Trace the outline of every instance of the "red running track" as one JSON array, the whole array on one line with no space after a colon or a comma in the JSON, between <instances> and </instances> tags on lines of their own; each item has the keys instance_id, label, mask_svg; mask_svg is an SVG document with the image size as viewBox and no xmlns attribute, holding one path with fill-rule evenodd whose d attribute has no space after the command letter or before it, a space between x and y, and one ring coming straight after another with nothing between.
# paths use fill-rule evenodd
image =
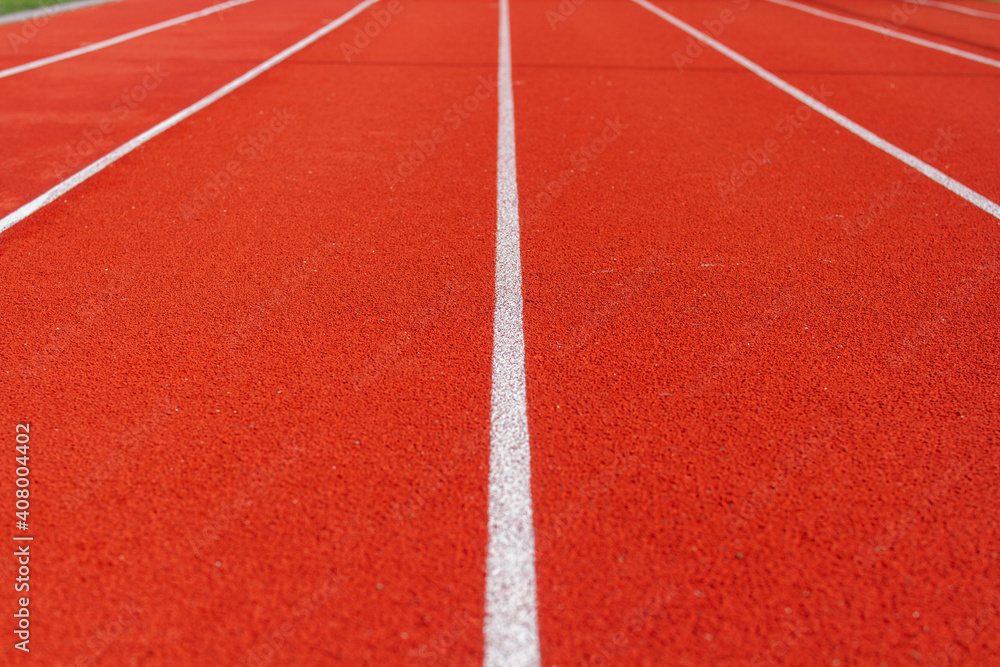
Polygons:
<instances>
[{"instance_id":1,"label":"red running track","mask_svg":"<svg viewBox=\"0 0 1000 667\"><path fill-rule=\"evenodd\" d=\"M688 37L635 3L587 0L565 15L555 1L512 0L511 21L540 640L543 665L987 665L1000 650L998 438L998 220L921 176L708 48L678 70ZM493 2L404 1L390 24L347 62L341 44L371 17L362 15L114 164L0 236L3 415L32 423L33 657L41 664L478 664L482 662L496 203L497 8ZM999 71L764 2L658 3L697 27L736 7L736 18L717 38L798 87L832 90L828 105L916 155L932 146L941 126L959 136L927 161L996 201L996 106ZM103 104L153 58L178 72L101 145L104 153L348 10L350 4L257 1L233 10L5 80L8 143L5 188L6 213L58 182L39 168L105 111ZM50 53L111 35L98 11L128 29L167 18L161 4L123 0L37 37ZM13 474L2 474L0 498L13 498ZM17 610L13 593L0 601L4 615ZM751 159L750 176L732 178Z\"/></svg>"},{"instance_id":2,"label":"red running track","mask_svg":"<svg viewBox=\"0 0 1000 667\"><path fill-rule=\"evenodd\" d=\"M18 179L5 179L0 188L0 215L6 215L41 194L91 162L150 127L200 99L350 9L348 0L338 0L321 5L305 0L292 0L282 3L255 1L87 54L1 79L5 94L0 100L0 140L6 148L0 162L3 173L18 173ZM33 55L44 58L81 45L84 31L106 38L210 6L210 2L180 4L165 16L164 5L138 1L136 9L127 1L53 16L28 45L46 40ZM121 7L129 21L113 20L114 34L108 34L106 18L117 16ZM71 29L62 49L50 42ZM1 60L3 68L22 63ZM17 26L4 26L17 33Z\"/></svg>"},{"instance_id":3,"label":"red running track","mask_svg":"<svg viewBox=\"0 0 1000 667\"><path fill-rule=\"evenodd\" d=\"M978 1L966 2L954 2L950 0L946 3L996 15L997 19L973 16L931 5L875 2L867 0L853 0L846 2L839 0L811 0L811 6L876 24L915 36L942 42L954 47L967 49L995 59L1000 48L1000 10L995 3Z\"/></svg>"},{"instance_id":4,"label":"red running track","mask_svg":"<svg viewBox=\"0 0 1000 667\"><path fill-rule=\"evenodd\" d=\"M119 1L108 4L100 4L13 23L2 24L3 38L0 42L0 69L5 69L108 39L220 3L213 3L209 0L179 0L169 4L148 0ZM225 16L230 16L237 8L232 8ZM211 20L218 22L221 17L213 16Z\"/></svg>"},{"instance_id":5,"label":"red running track","mask_svg":"<svg viewBox=\"0 0 1000 667\"><path fill-rule=\"evenodd\" d=\"M928 181L909 181L899 163L820 117L779 125L800 106L786 95L707 49L688 71L678 72L671 54L686 47L686 36L637 5L589 2L553 30L531 5L514 5L514 49L525 85L517 90L518 109L540 109L539 121L518 123L522 189L539 207L524 217L528 369L539 542L539 612L548 660L556 664L898 664L949 649L968 664L985 664L998 647L996 626L964 625L984 610L996 619L997 520L981 511L996 502L997 372L997 222ZM753 152L774 144L766 163L724 200L715 186ZM798 15L776 26L777 9L757 5L745 19L760 31L802 35ZM582 170L583 149L602 136L606 119L621 120L622 134ZM859 84L847 71L832 105L850 112ZM717 16L723 3L677 4L687 18ZM905 116L885 101L887 121Z\"/></svg>"},{"instance_id":6,"label":"red running track","mask_svg":"<svg viewBox=\"0 0 1000 667\"><path fill-rule=\"evenodd\" d=\"M1000 69L821 18L768 2L748 4L721 1L688 3L675 9L677 17L703 28L706 20L721 31L721 41L801 89L825 91L827 105L997 202L1000 197L1000 164L994 157L1000 153ZM717 19L726 9L733 12L733 21L726 26ZM711 67L698 58L690 64L682 62L684 68Z\"/></svg>"},{"instance_id":7,"label":"red running track","mask_svg":"<svg viewBox=\"0 0 1000 667\"><path fill-rule=\"evenodd\" d=\"M390 191L383 174L416 137L439 125L450 106L476 91L480 77L495 77L496 12L469 4L413 3L355 63L346 64L335 33L124 159L4 234L4 414L33 422L33 474L39 483L37 506L37 659L55 665L88 658L106 664L379 664L446 653L454 664L481 656L482 582L486 521L494 205L495 119L492 109L463 120L426 166ZM121 613L128 625L114 643L100 640ZM211 184L235 162L239 173L219 192ZM13 479L4 477L3 494L11 496Z\"/></svg>"}]
</instances>

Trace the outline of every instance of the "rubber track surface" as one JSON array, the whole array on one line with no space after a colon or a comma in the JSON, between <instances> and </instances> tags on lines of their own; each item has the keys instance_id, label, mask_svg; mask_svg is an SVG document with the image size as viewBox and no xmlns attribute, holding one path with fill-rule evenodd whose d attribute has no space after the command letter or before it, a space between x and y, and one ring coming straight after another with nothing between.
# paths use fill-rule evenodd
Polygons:
<instances>
[{"instance_id":1,"label":"rubber track surface","mask_svg":"<svg viewBox=\"0 0 1000 667\"><path fill-rule=\"evenodd\" d=\"M866 21L913 35L945 43L958 48L965 48L984 55L995 58L1000 50L1000 35L997 28L997 20L974 16L932 6L909 5L904 7L903 3L886 3L863 0L844 2L840 0L813 0L810 4L814 7L860 20ZM978 11L995 13L1000 17L1000 12L995 3L973 2L949 2L948 4L969 7Z\"/></svg>"},{"instance_id":2,"label":"rubber track surface","mask_svg":"<svg viewBox=\"0 0 1000 667\"><path fill-rule=\"evenodd\" d=\"M38 563L38 659L53 664L90 656L105 663L182 664L192 660L225 664L383 664L445 649L454 664L480 656L492 312L495 110L472 115L448 135L429 164L391 191L383 175L421 134L446 125L441 116L494 73L496 13L465 3L413 3L352 65L345 62L337 38L325 39L129 156L4 235L4 414L21 415L39 425L33 473L47 491L37 499ZM135 618L110 646L99 639L122 613ZM278 127L262 149L249 154L244 143ZM235 162L240 173L220 188L210 185Z\"/></svg>"},{"instance_id":3,"label":"rubber track surface","mask_svg":"<svg viewBox=\"0 0 1000 667\"><path fill-rule=\"evenodd\" d=\"M306 0L279 3L254 1L104 49L3 79L5 94L0 101L0 140L6 148L0 162L4 173L18 173L18 179L5 179L0 188L0 215L5 215L49 189L76 171L181 109L192 104L349 9L352 5L342 0L320 7ZM39 40L71 23L77 33L87 24L104 39L211 5L181 3L164 17L162 6L145 3L150 15L142 21L137 15L110 35L102 18L107 14L117 15L117 3L78 17L76 12L57 15L34 38ZM35 55L44 57L80 46L75 40L58 49L46 44L46 51ZM120 5L136 12L127 1Z\"/></svg>"},{"instance_id":4,"label":"rubber track surface","mask_svg":"<svg viewBox=\"0 0 1000 667\"><path fill-rule=\"evenodd\" d=\"M511 24L538 610L543 665L990 665L1000 653L999 525L1000 472L1000 229L998 221L723 57L631 1L585 0L562 12L557 0L511 0ZM403 10L368 43L344 56L369 11L128 155L0 236L0 409L8 424L32 423L32 661L50 665L473 665L482 663L495 261L497 126L497 5L489 1L401 0ZM996 202L1000 70L759 0L660 1L658 5ZM110 112L112 103L156 68L169 74L79 158L84 165L211 92L352 8L347 1L260 0L84 56L0 80L0 213L10 213L63 179L58 169ZM209 6L127 0L54 17L17 54L0 38L0 68L43 57ZM996 22L922 6L899 30L996 57ZM889 3L808 3L872 22L892 19ZM14 476L0 474L0 498L14 498ZM0 558L4 582L16 576L17 560ZM17 609L13 592L0 600L8 619ZM0 663L22 663L10 641Z\"/></svg>"},{"instance_id":5,"label":"rubber track surface","mask_svg":"<svg viewBox=\"0 0 1000 667\"><path fill-rule=\"evenodd\" d=\"M995 221L929 181L907 178L901 164L815 114L796 127L783 119L800 106L788 96L707 49L684 71L677 71L672 54L686 50L687 37L636 5L593 1L582 6L554 31L530 2L514 5L513 26L522 197L531 201L524 216L525 314L538 540L539 613L546 664L899 664L944 650L962 625L962 659L983 665L997 650L997 631L977 626L971 638L963 622L995 609L996 521L981 510L996 502L998 416L996 307L998 229ZM722 36L738 50L743 20L780 44L757 43L764 65L780 69L780 47L801 35L800 62L824 50L808 42L807 16L757 3ZM849 114L872 105L849 59L829 103ZM768 159L724 199L717 188L752 152ZM682 19L716 19L725 3L674 3ZM885 101L884 125L904 116L923 126L934 121ZM609 120L623 127L615 140L603 134ZM981 151L966 166L985 166L990 151ZM919 146L922 138L899 129L896 134Z\"/></svg>"}]
</instances>

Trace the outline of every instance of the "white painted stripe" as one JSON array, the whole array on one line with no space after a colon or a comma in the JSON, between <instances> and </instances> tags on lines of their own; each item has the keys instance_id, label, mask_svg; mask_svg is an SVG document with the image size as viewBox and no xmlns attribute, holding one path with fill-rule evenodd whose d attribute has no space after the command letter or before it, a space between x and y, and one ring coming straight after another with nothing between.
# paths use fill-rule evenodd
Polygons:
<instances>
[{"instance_id":1,"label":"white painted stripe","mask_svg":"<svg viewBox=\"0 0 1000 667\"><path fill-rule=\"evenodd\" d=\"M532 503L530 479L530 450L527 414L524 336L523 329L514 111L508 0L499 0L497 210L494 337L491 412L491 445L489 479L489 537L486 567L484 642L484 666L489 667L536 667L540 664Z\"/></svg>"},{"instance_id":2,"label":"white painted stripe","mask_svg":"<svg viewBox=\"0 0 1000 667\"><path fill-rule=\"evenodd\" d=\"M34 200L23 206L0 220L0 233L56 199L138 147L270 69L340 26L371 5L375 4L379 0L365 0L340 17L264 62L202 99L132 139L65 180Z\"/></svg>"},{"instance_id":3,"label":"white painted stripe","mask_svg":"<svg viewBox=\"0 0 1000 667\"><path fill-rule=\"evenodd\" d=\"M646 0L631 0L731 59L814 110L832 120L872 145L893 156L992 216L1000 219L1000 205L976 192L930 165L861 126L733 50L654 5Z\"/></svg>"},{"instance_id":4,"label":"white painted stripe","mask_svg":"<svg viewBox=\"0 0 1000 667\"><path fill-rule=\"evenodd\" d=\"M910 35L875 24L850 18L798 3L791 0L768 0L769 2L795 9L834 21L864 29L897 39L929 48L993 67L1000 68L1000 60L987 57L974 53Z\"/></svg>"},{"instance_id":5,"label":"white painted stripe","mask_svg":"<svg viewBox=\"0 0 1000 667\"><path fill-rule=\"evenodd\" d=\"M98 5L122 1L120 0L77 0L74 2L70 2L33 9L24 10L0 16L0 25L28 21L39 17L52 15Z\"/></svg>"},{"instance_id":6,"label":"white painted stripe","mask_svg":"<svg viewBox=\"0 0 1000 667\"><path fill-rule=\"evenodd\" d=\"M6 69L0 71L0 78L4 78L96 51L154 32L226 10L233 7L255 1L253 0L230 0L217 5L122 34L108 39L44 58Z\"/></svg>"},{"instance_id":7,"label":"white painted stripe","mask_svg":"<svg viewBox=\"0 0 1000 667\"><path fill-rule=\"evenodd\" d=\"M933 7L943 9L977 17L1000 20L1000 13L992 12L987 12L948 3L940 2L933 0L915 0L918 4L922 4Z\"/></svg>"}]
</instances>

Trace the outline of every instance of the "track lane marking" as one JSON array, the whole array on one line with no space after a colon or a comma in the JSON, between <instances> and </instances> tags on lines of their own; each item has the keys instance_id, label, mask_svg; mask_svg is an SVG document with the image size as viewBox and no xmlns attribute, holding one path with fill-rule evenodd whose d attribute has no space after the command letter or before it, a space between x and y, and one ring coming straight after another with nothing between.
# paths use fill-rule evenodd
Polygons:
<instances>
[{"instance_id":1,"label":"track lane marking","mask_svg":"<svg viewBox=\"0 0 1000 667\"><path fill-rule=\"evenodd\" d=\"M229 1L194 12L125 33L108 39L75 49L6 69L0 71L0 79L5 78L51 64L96 51L154 32L223 11L236 6L255 1L253 0L227 0Z\"/></svg>"},{"instance_id":2,"label":"track lane marking","mask_svg":"<svg viewBox=\"0 0 1000 667\"><path fill-rule=\"evenodd\" d=\"M977 17L986 18L996 20L1000 20L1000 13L986 12L948 3L940 2L933 0L917 0L918 4L924 5Z\"/></svg>"},{"instance_id":3,"label":"track lane marking","mask_svg":"<svg viewBox=\"0 0 1000 667\"><path fill-rule=\"evenodd\" d=\"M929 48L993 67L1000 68L1000 60L990 58L967 51L910 35L874 24L842 16L795 2L791 0L766 0L774 4L781 5L823 18L860 28Z\"/></svg>"},{"instance_id":4,"label":"track lane marking","mask_svg":"<svg viewBox=\"0 0 1000 667\"><path fill-rule=\"evenodd\" d=\"M646 0L631 0L634 2L739 64L817 112L825 116L867 142L894 157L996 218L1000 221L1000 205L977 192L841 114L728 47L656 6Z\"/></svg>"},{"instance_id":5,"label":"track lane marking","mask_svg":"<svg viewBox=\"0 0 1000 667\"><path fill-rule=\"evenodd\" d=\"M0 233L9 228L56 199L138 147L270 69L340 26L379 0L364 0L340 17L245 73L219 89L132 139L58 184L45 193L6 216L0 222Z\"/></svg>"},{"instance_id":6,"label":"track lane marking","mask_svg":"<svg viewBox=\"0 0 1000 667\"><path fill-rule=\"evenodd\" d=\"M538 626L534 536L530 474L530 448L527 414L523 310L511 49L508 0L499 0L497 203L494 337L491 405L491 439L489 487L484 634L484 666L489 667L537 667L541 663Z\"/></svg>"}]
</instances>

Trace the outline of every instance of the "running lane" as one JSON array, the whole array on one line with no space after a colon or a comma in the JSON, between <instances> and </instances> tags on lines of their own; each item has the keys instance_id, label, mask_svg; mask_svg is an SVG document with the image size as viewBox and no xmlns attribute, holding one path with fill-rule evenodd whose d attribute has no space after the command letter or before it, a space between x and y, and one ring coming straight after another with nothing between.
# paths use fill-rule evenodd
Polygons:
<instances>
[{"instance_id":1,"label":"running lane","mask_svg":"<svg viewBox=\"0 0 1000 667\"><path fill-rule=\"evenodd\" d=\"M32 425L33 657L45 664L474 664L481 661L492 334L495 207L497 11L486 4L424 1L402 4L387 26L347 62L343 46L374 19L370 11L125 157L2 235L2 412ZM4 475L0 495L13 498L12 476ZM11 618L13 596L5 596L1 609Z\"/></svg>"},{"instance_id":2,"label":"running lane","mask_svg":"<svg viewBox=\"0 0 1000 667\"><path fill-rule=\"evenodd\" d=\"M824 103L993 200L1000 201L1000 101L1000 69L894 39L767 2L748 3L720 1L675 4L674 15L703 30L718 33L721 42L803 90L821 89L827 93ZM683 56L677 61L681 67L697 67L700 62L686 63ZM725 12L729 12L729 23L721 22Z\"/></svg>"},{"instance_id":3,"label":"running lane","mask_svg":"<svg viewBox=\"0 0 1000 667\"><path fill-rule=\"evenodd\" d=\"M0 41L0 70L54 55L114 37L192 12L199 11L220 3L209 0L179 0L169 3L163 3L156 0L122 0L115 2L88 7L13 23L0 24L3 37ZM237 8L233 8L220 16L226 17ZM215 15L212 20L219 21L220 17Z\"/></svg>"},{"instance_id":4,"label":"running lane","mask_svg":"<svg viewBox=\"0 0 1000 667\"><path fill-rule=\"evenodd\" d=\"M923 38L942 42L955 47L969 49L995 59L1000 53L1000 8L993 2L949 3L993 14L995 19L968 15L935 6L901 2L887 3L868 0L853 0L847 3L840 0L812 0L802 3L813 7L859 20L865 21Z\"/></svg>"},{"instance_id":5,"label":"running lane","mask_svg":"<svg viewBox=\"0 0 1000 667\"><path fill-rule=\"evenodd\" d=\"M560 21L557 3L519 2L511 7L524 275L526 350L536 526L538 599L544 665L891 665L947 659L981 665L998 652L997 519L988 509L1000 503L997 299L1000 236L997 221L925 178L912 183L900 163L815 113L803 114L795 100L707 49L679 72L671 54L687 47L687 36L634 3L586 2ZM763 166L747 166L748 176L723 197L716 183L746 160L746 152L774 148ZM913 188L911 197L888 197L899 182ZM793 128L787 116L806 117Z\"/></svg>"},{"instance_id":6,"label":"running lane","mask_svg":"<svg viewBox=\"0 0 1000 667\"><path fill-rule=\"evenodd\" d=\"M257 0L216 15L208 16L61 62L0 79L0 140L5 148L0 159L0 215L5 215L50 189L70 175L164 119L210 93L347 11L354 4L347 0L335 0L321 5L307 0ZM107 10L131 5L127 2L107 6ZM80 45L73 42L64 44L66 50Z\"/></svg>"}]
</instances>

